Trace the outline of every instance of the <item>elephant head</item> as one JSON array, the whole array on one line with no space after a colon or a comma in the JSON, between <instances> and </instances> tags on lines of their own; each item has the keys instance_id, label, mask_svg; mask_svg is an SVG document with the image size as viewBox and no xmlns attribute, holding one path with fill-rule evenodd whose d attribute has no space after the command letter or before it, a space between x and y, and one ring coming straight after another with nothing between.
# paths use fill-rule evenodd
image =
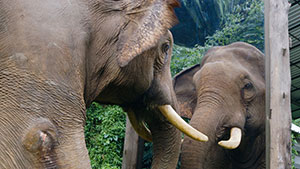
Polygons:
<instances>
[{"instance_id":1,"label":"elephant head","mask_svg":"<svg viewBox=\"0 0 300 169\"><path fill-rule=\"evenodd\" d=\"M176 0L92 0L88 1L78 0L59 1L61 0L43 1L34 0L20 1L0 0L0 131L0 168L90 168L90 164L84 138L84 129L86 108L94 101L104 104L116 104L121 106L128 112L133 125L139 134L146 139L154 141L154 155L153 168L174 168L176 164L180 146L180 135L176 127L198 140L208 140L205 136L183 122L176 113L177 103L172 84L170 69L171 50L173 41L172 36L168 30L176 21L173 8L179 5ZM148 129L144 123L148 123Z\"/></svg>"},{"instance_id":2,"label":"elephant head","mask_svg":"<svg viewBox=\"0 0 300 169\"><path fill-rule=\"evenodd\" d=\"M184 138L182 147L181 168L185 169L227 169L232 168L236 169L265 168L265 88L264 65L264 55L255 47L246 43L241 42L237 42L226 46L218 47L214 47L208 50L200 65L196 65L176 75L173 81L176 95L180 106L180 112L185 116L191 118L190 124L198 130L202 131L210 138L207 143L196 142L188 138Z\"/></svg>"}]
</instances>

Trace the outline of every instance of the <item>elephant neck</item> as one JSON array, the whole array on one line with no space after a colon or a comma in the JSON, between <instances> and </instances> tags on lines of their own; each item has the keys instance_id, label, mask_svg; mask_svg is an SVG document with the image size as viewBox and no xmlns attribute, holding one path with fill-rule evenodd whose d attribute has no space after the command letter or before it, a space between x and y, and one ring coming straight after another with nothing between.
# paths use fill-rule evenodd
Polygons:
<instances>
[{"instance_id":1,"label":"elephant neck","mask_svg":"<svg viewBox=\"0 0 300 169\"><path fill-rule=\"evenodd\" d=\"M241 143L240 148L239 148L235 150L226 150L226 153L228 157L232 162L232 168L239 169L248 169L265 168L265 141L264 134L261 134L255 137L251 136L252 137L244 137L244 141Z\"/></svg>"}]
</instances>

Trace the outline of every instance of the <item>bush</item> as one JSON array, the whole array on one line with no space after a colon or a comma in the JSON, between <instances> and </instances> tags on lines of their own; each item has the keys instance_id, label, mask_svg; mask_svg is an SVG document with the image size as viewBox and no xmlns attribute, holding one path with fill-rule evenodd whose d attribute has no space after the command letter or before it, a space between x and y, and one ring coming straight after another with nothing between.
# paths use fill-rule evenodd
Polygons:
<instances>
[{"instance_id":1,"label":"bush","mask_svg":"<svg viewBox=\"0 0 300 169\"><path fill-rule=\"evenodd\" d=\"M87 117L85 129L85 134L86 144L89 154L91 161L91 165L93 169L117 169L121 168L122 164L122 160L124 140L125 135L126 119L126 115L124 111L120 107L116 106L102 106L94 102L87 111Z\"/></svg>"}]
</instances>

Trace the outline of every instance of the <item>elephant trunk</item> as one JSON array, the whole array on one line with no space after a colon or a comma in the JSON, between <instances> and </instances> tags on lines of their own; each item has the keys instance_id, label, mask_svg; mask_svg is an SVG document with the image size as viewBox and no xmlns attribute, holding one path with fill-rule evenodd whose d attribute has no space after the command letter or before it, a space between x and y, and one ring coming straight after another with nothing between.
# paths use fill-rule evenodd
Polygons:
<instances>
[{"instance_id":1,"label":"elephant trunk","mask_svg":"<svg viewBox=\"0 0 300 169\"><path fill-rule=\"evenodd\" d=\"M152 169L175 169L178 161L180 149L180 144L181 138L180 140L181 135L179 131L170 123L165 119L163 120L158 120L149 125L151 126L150 127L153 139L153 156Z\"/></svg>"},{"instance_id":2,"label":"elephant trunk","mask_svg":"<svg viewBox=\"0 0 300 169\"><path fill-rule=\"evenodd\" d=\"M197 142L185 136L182 146L181 163L181 168L184 169L204 169L202 168L208 169L229 168L227 163L219 163L220 161L225 162L229 160L224 155L223 149L218 144L217 136L218 134L217 129L218 131L218 122L221 121L222 116L216 116L218 113L216 108L212 108L208 106L202 107L195 110L200 110L194 114L190 122L190 125L201 131L208 136L209 140L208 142ZM219 162L213 162L211 159L218 161Z\"/></svg>"},{"instance_id":3,"label":"elephant trunk","mask_svg":"<svg viewBox=\"0 0 300 169\"><path fill-rule=\"evenodd\" d=\"M176 168L178 161L180 152L181 140L181 134L179 130L164 116L158 106L156 113L159 115L153 117L155 118L154 119L150 121L149 126L152 134L153 142L153 154L152 169L172 169ZM170 89L170 93L172 97L170 102L171 104L170 106L174 107L175 111L178 110L178 104L174 91Z\"/></svg>"},{"instance_id":4,"label":"elephant trunk","mask_svg":"<svg viewBox=\"0 0 300 169\"><path fill-rule=\"evenodd\" d=\"M152 169L172 169L176 168L178 161L180 152L181 142L181 133L176 127L162 111L162 106L158 106L155 111L156 116L154 115L152 120L148 122L152 134L153 142L153 154ZM176 111L178 110L178 103L173 88L169 87L168 90L170 93L170 100L169 102L171 107ZM171 86L171 82L169 82L170 87Z\"/></svg>"},{"instance_id":5,"label":"elephant trunk","mask_svg":"<svg viewBox=\"0 0 300 169\"><path fill-rule=\"evenodd\" d=\"M172 169L176 168L179 157L181 141L181 135L179 130L172 124L169 121L161 112L158 107L160 106L152 107L151 106L147 107L144 103L139 103L141 104L136 104L127 110L128 116L132 116L130 120L137 133L143 138L148 141L152 141L153 145L153 152L152 169ZM174 107L177 111L178 106L176 98L171 91L172 96L170 102L172 107Z\"/></svg>"}]
</instances>

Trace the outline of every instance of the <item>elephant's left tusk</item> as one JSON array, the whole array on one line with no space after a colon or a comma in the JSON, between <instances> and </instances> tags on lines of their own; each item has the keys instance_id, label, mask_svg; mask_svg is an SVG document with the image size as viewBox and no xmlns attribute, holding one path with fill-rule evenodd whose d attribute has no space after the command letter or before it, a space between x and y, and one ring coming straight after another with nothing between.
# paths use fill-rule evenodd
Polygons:
<instances>
[{"instance_id":1,"label":"elephant's left tusk","mask_svg":"<svg viewBox=\"0 0 300 169\"><path fill-rule=\"evenodd\" d=\"M140 137L147 141L152 142L152 135L150 130L146 127L144 122L140 122L137 120L135 115L133 111L131 110L130 109L127 113L127 114L132 126L136 132L137 132Z\"/></svg>"},{"instance_id":2,"label":"elephant's left tusk","mask_svg":"<svg viewBox=\"0 0 300 169\"><path fill-rule=\"evenodd\" d=\"M238 147L241 141L242 133L241 129L236 127L232 127L234 128L231 128L230 139L226 141L222 141L218 142L219 145L224 148L229 149L234 149Z\"/></svg>"}]
</instances>

